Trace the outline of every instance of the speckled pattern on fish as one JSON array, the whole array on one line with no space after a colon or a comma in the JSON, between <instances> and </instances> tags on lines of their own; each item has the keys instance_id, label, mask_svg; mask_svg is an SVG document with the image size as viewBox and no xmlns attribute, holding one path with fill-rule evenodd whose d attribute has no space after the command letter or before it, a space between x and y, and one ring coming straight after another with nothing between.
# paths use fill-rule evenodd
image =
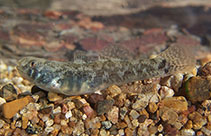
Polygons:
<instances>
[{"instance_id":1,"label":"speckled pattern on fish","mask_svg":"<svg viewBox=\"0 0 211 136\"><path fill-rule=\"evenodd\" d=\"M189 71L195 66L195 60L190 50L189 52L185 46L179 45L170 46L170 47L156 57L152 59L125 60L112 58L108 59L103 59L95 61L85 63L81 62L65 62L53 61L39 58L31 57L26 57L21 59L18 64L17 68L20 74L27 79L32 82L39 87L45 90L59 93L67 95L79 95L83 94L92 93L98 90L102 90L113 84L120 85L134 81L147 79L155 77L161 77L166 76L180 72L184 72Z\"/></svg>"}]
</instances>

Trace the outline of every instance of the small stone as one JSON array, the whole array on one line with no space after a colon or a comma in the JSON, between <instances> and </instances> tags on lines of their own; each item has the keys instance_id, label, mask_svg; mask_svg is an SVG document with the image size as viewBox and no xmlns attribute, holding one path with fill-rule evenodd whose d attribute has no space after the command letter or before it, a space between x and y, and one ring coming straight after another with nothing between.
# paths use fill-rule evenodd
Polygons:
<instances>
[{"instance_id":1,"label":"small stone","mask_svg":"<svg viewBox=\"0 0 211 136\"><path fill-rule=\"evenodd\" d=\"M33 98L30 96L26 96L26 97L15 100L4 104L3 103L2 110L4 117L9 119L13 117L17 112L23 108L28 104L31 102L33 102Z\"/></svg>"},{"instance_id":2,"label":"small stone","mask_svg":"<svg viewBox=\"0 0 211 136\"><path fill-rule=\"evenodd\" d=\"M136 102L132 104L132 108L136 110L140 110L143 109L148 105L149 99L146 95L139 95L139 98L135 101Z\"/></svg>"},{"instance_id":3,"label":"small stone","mask_svg":"<svg viewBox=\"0 0 211 136\"><path fill-rule=\"evenodd\" d=\"M181 131L181 135L184 136L195 136L195 134L194 130L190 129L182 129Z\"/></svg>"},{"instance_id":4,"label":"small stone","mask_svg":"<svg viewBox=\"0 0 211 136\"><path fill-rule=\"evenodd\" d=\"M44 130L47 134L53 131L55 129L52 127L46 127Z\"/></svg>"},{"instance_id":5,"label":"small stone","mask_svg":"<svg viewBox=\"0 0 211 136\"><path fill-rule=\"evenodd\" d=\"M131 122L134 127L138 127L139 125L138 119L133 119L135 120L131 120L133 121Z\"/></svg>"},{"instance_id":6,"label":"small stone","mask_svg":"<svg viewBox=\"0 0 211 136\"><path fill-rule=\"evenodd\" d=\"M175 97L167 98L161 101L160 104L161 105L172 109L177 112L182 112L188 110L188 104L186 99L184 98L186 97L180 96L179 97Z\"/></svg>"},{"instance_id":7,"label":"small stone","mask_svg":"<svg viewBox=\"0 0 211 136\"><path fill-rule=\"evenodd\" d=\"M95 94L91 94L88 99L88 102L92 104L95 104L99 102L99 101L103 101L104 99L103 95L98 94L94 93Z\"/></svg>"},{"instance_id":8,"label":"small stone","mask_svg":"<svg viewBox=\"0 0 211 136\"><path fill-rule=\"evenodd\" d=\"M163 125L161 123L158 127L158 131L161 132L163 131Z\"/></svg>"},{"instance_id":9,"label":"small stone","mask_svg":"<svg viewBox=\"0 0 211 136\"><path fill-rule=\"evenodd\" d=\"M127 124L124 122L118 122L117 125L118 128L122 128L122 129L127 127Z\"/></svg>"},{"instance_id":10,"label":"small stone","mask_svg":"<svg viewBox=\"0 0 211 136\"><path fill-rule=\"evenodd\" d=\"M0 128L2 128L4 126L5 122L4 120L0 119Z\"/></svg>"},{"instance_id":11,"label":"small stone","mask_svg":"<svg viewBox=\"0 0 211 136\"><path fill-rule=\"evenodd\" d=\"M41 113L44 114L50 114L52 111L53 107L49 106L50 107L46 107L38 111Z\"/></svg>"},{"instance_id":12,"label":"small stone","mask_svg":"<svg viewBox=\"0 0 211 136\"><path fill-rule=\"evenodd\" d=\"M17 121L15 124L15 127L21 128L22 126L22 125L21 121Z\"/></svg>"},{"instance_id":13,"label":"small stone","mask_svg":"<svg viewBox=\"0 0 211 136\"><path fill-rule=\"evenodd\" d=\"M161 97L161 99L162 99L174 96L174 90L166 86L161 86L161 89L158 91L161 93L159 93Z\"/></svg>"},{"instance_id":14,"label":"small stone","mask_svg":"<svg viewBox=\"0 0 211 136\"><path fill-rule=\"evenodd\" d=\"M133 110L130 110L132 111L128 114L134 119L137 119L140 115L137 111Z\"/></svg>"},{"instance_id":15,"label":"small stone","mask_svg":"<svg viewBox=\"0 0 211 136\"><path fill-rule=\"evenodd\" d=\"M61 126L68 126L67 123L67 121L65 120L61 120Z\"/></svg>"},{"instance_id":16,"label":"small stone","mask_svg":"<svg viewBox=\"0 0 211 136\"><path fill-rule=\"evenodd\" d=\"M95 117L97 118L89 119L85 120L85 125L87 129L98 129L102 126L101 125L99 117Z\"/></svg>"},{"instance_id":17,"label":"small stone","mask_svg":"<svg viewBox=\"0 0 211 136\"><path fill-rule=\"evenodd\" d=\"M167 77L166 77L161 80L161 84L164 86L168 86L166 87L171 88L177 92L178 92L178 89L182 86L183 80L183 74L181 73L177 73L177 74Z\"/></svg>"},{"instance_id":18,"label":"small stone","mask_svg":"<svg viewBox=\"0 0 211 136\"><path fill-rule=\"evenodd\" d=\"M56 93L52 92L48 92L48 100L52 102L59 101L63 99L63 98Z\"/></svg>"},{"instance_id":19,"label":"small stone","mask_svg":"<svg viewBox=\"0 0 211 136\"><path fill-rule=\"evenodd\" d=\"M53 114L56 114L61 113L61 107L59 105L57 108L53 110Z\"/></svg>"},{"instance_id":20,"label":"small stone","mask_svg":"<svg viewBox=\"0 0 211 136\"><path fill-rule=\"evenodd\" d=\"M105 129L110 129L112 125L113 124L109 121L104 121L103 120L102 125Z\"/></svg>"},{"instance_id":21,"label":"small stone","mask_svg":"<svg viewBox=\"0 0 211 136\"><path fill-rule=\"evenodd\" d=\"M0 92L0 97L4 98L6 101L11 101L16 99L17 97L17 91L13 85L12 84L8 84L4 86L3 86Z\"/></svg>"},{"instance_id":22,"label":"small stone","mask_svg":"<svg viewBox=\"0 0 211 136\"><path fill-rule=\"evenodd\" d=\"M51 119L50 119L46 121L45 124L48 128L49 127L53 125L54 123L55 122Z\"/></svg>"},{"instance_id":23,"label":"small stone","mask_svg":"<svg viewBox=\"0 0 211 136\"><path fill-rule=\"evenodd\" d=\"M120 136L124 136L125 134L123 129L120 129L118 132L118 133Z\"/></svg>"},{"instance_id":24,"label":"small stone","mask_svg":"<svg viewBox=\"0 0 211 136\"><path fill-rule=\"evenodd\" d=\"M71 110L75 108L75 106L74 102L68 102L67 105L69 110Z\"/></svg>"},{"instance_id":25,"label":"small stone","mask_svg":"<svg viewBox=\"0 0 211 136\"><path fill-rule=\"evenodd\" d=\"M110 96L113 97L114 97L121 93L122 92L120 88L118 86L114 85L113 85L109 87L108 88L108 92L110 92Z\"/></svg>"},{"instance_id":26,"label":"small stone","mask_svg":"<svg viewBox=\"0 0 211 136\"><path fill-rule=\"evenodd\" d=\"M23 78L21 77L15 77L11 80L16 84L21 84L23 80Z\"/></svg>"},{"instance_id":27,"label":"small stone","mask_svg":"<svg viewBox=\"0 0 211 136\"><path fill-rule=\"evenodd\" d=\"M192 129L193 128L193 124L191 120L188 120L188 121L185 126L186 129Z\"/></svg>"},{"instance_id":28,"label":"small stone","mask_svg":"<svg viewBox=\"0 0 211 136\"><path fill-rule=\"evenodd\" d=\"M0 106L5 103L6 103L6 100L4 98L0 97Z\"/></svg>"},{"instance_id":29,"label":"small stone","mask_svg":"<svg viewBox=\"0 0 211 136\"><path fill-rule=\"evenodd\" d=\"M209 99L211 96L210 89L211 91L211 77L209 76L205 78L198 76L194 77L193 77L188 80L185 85L185 91L187 94L188 98L192 103L199 102Z\"/></svg>"},{"instance_id":30,"label":"small stone","mask_svg":"<svg viewBox=\"0 0 211 136\"><path fill-rule=\"evenodd\" d=\"M29 124L26 129L26 132L29 134L38 134L40 132L40 128L38 128L34 126L31 124Z\"/></svg>"},{"instance_id":31,"label":"small stone","mask_svg":"<svg viewBox=\"0 0 211 136\"><path fill-rule=\"evenodd\" d=\"M73 131L73 135L80 135L85 131L84 126L84 124L81 120L78 122L77 123L74 130Z\"/></svg>"},{"instance_id":32,"label":"small stone","mask_svg":"<svg viewBox=\"0 0 211 136\"><path fill-rule=\"evenodd\" d=\"M87 119L87 115L85 114L83 114L82 117L83 120L86 120Z\"/></svg>"},{"instance_id":33,"label":"small stone","mask_svg":"<svg viewBox=\"0 0 211 136\"><path fill-rule=\"evenodd\" d=\"M149 112L154 113L157 111L158 107L156 104L157 103L151 102L149 104L148 110L149 108Z\"/></svg>"},{"instance_id":34,"label":"small stone","mask_svg":"<svg viewBox=\"0 0 211 136\"><path fill-rule=\"evenodd\" d=\"M115 106L111 109L112 110L107 113L108 117L107 116L108 120L109 120L114 124L116 124L118 122L119 112L119 108Z\"/></svg>"},{"instance_id":35,"label":"small stone","mask_svg":"<svg viewBox=\"0 0 211 136\"><path fill-rule=\"evenodd\" d=\"M65 118L68 119L71 117L72 117L72 113L73 112L69 111L67 113L66 111Z\"/></svg>"},{"instance_id":36,"label":"small stone","mask_svg":"<svg viewBox=\"0 0 211 136\"><path fill-rule=\"evenodd\" d=\"M61 133L62 131L63 135L66 134L71 135L74 129L71 127L66 126L62 126L61 129Z\"/></svg>"},{"instance_id":37,"label":"small stone","mask_svg":"<svg viewBox=\"0 0 211 136\"><path fill-rule=\"evenodd\" d=\"M210 76L211 74L211 62L206 63L200 70L199 68L199 74L202 76Z\"/></svg>"},{"instance_id":38,"label":"small stone","mask_svg":"<svg viewBox=\"0 0 211 136\"><path fill-rule=\"evenodd\" d=\"M138 118L139 123L144 123L144 122L147 118L147 116L145 115L140 115Z\"/></svg>"},{"instance_id":39,"label":"small stone","mask_svg":"<svg viewBox=\"0 0 211 136\"><path fill-rule=\"evenodd\" d=\"M203 126L201 130L205 135L210 136L211 134L211 130L208 129L204 127Z\"/></svg>"},{"instance_id":40,"label":"small stone","mask_svg":"<svg viewBox=\"0 0 211 136\"><path fill-rule=\"evenodd\" d=\"M126 136L132 136L133 134L133 130L129 128L126 128L125 131Z\"/></svg>"},{"instance_id":41,"label":"small stone","mask_svg":"<svg viewBox=\"0 0 211 136\"><path fill-rule=\"evenodd\" d=\"M85 106L83 106L83 110L84 112L87 116L88 117L90 118L94 116L95 115L95 111L93 110L91 106L87 105Z\"/></svg>"},{"instance_id":42,"label":"small stone","mask_svg":"<svg viewBox=\"0 0 211 136\"><path fill-rule=\"evenodd\" d=\"M29 121L27 117L23 116L22 117L22 128L25 129L26 129L28 125L28 121Z\"/></svg>"},{"instance_id":43,"label":"small stone","mask_svg":"<svg viewBox=\"0 0 211 136\"><path fill-rule=\"evenodd\" d=\"M79 108L83 107L84 103L83 105L83 102L78 99L73 99L73 103L74 102L77 109L81 109Z\"/></svg>"},{"instance_id":44,"label":"small stone","mask_svg":"<svg viewBox=\"0 0 211 136\"><path fill-rule=\"evenodd\" d=\"M128 110L126 109L128 108L124 107L120 109L120 116L122 120L124 119L125 115L126 115Z\"/></svg>"},{"instance_id":45,"label":"small stone","mask_svg":"<svg viewBox=\"0 0 211 136\"><path fill-rule=\"evenodd\" d=\"M194 113L189 114L188 118L189 116L189 120L190 118L193 122L193 128L198 130L199 129L203 127L201 126L204 126L207 122L207 121L201 114L197 112L192 112Z\"/></svg>"},{"instance_id":46,"label":"small stone","mask_svg":"<svg viewBox=\"0 0 211 136\"><path fill-rule=\"evenodd\" d=\"M109 111L110 111L114 103L114 100L102 100L104 101L99 101L97 105L97 114L100 115L101 115L108 112Z\"/></svg>"},{"instance_id":47,"label":"small stone","mask_svg":"<svg viewBox=\"0 0 211 136\"><path fill-rule=\"evenodd\" d=\"M165 107L161 108L159 111L160 117L161 117L163 121L167 121L169 124L174 125L175 125L175 124L178 120L178 114L173 110L169 108Z\"/></svg>"}]
</instances>

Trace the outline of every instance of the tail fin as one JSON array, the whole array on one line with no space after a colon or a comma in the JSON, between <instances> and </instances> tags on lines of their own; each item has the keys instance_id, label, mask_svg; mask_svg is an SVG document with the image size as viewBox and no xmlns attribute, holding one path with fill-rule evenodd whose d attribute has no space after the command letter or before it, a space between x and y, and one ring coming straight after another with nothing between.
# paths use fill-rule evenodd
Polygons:
<instances>
[{"instance_id":1,"label":"tail fin","mask_svg":"<svg viewBox=\"0 0 211 136\"><path fill-rule=\"evenodd\" d=\"M173 45L168 48L163 52L159 55L157 56L160 57L165 58L167 62L169 62L172 67L172 72L176 72L174 73L181 72L188 72L192 71L195 66L196 62L196 60L194 54L194 49L189 46L179 45L175 45L177 44Z\"/></svg>"}]
</instances>

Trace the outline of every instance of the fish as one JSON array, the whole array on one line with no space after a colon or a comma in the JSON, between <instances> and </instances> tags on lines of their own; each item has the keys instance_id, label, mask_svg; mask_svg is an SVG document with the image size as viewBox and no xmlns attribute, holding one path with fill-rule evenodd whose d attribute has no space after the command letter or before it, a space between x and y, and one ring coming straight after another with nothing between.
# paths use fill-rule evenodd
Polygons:
<instances>
[{"instance_id":1,"label":"fish","mask_svg":"<svg viewBox=\"0 0 211 136\"><path fill-rule=\"evenodd\" d=\"M150 79L156 77L163 77L178 73L191 71L194 67L196 62L193 54L190 49L185 46L181 45L174 45L169 47L165 50L153 58L145 59L134 59L130 60L114 58L99 59L99 60L87 62L77 61L64 62L45 59L41 58L31 57L24 57L19 60L16 67L21 76L28 80L40 88L50 92L54 92L68 96L89 94L99 90L103 90L107 88L112 85L121 85L140 80Z\"/></svg>"}]
</instances>

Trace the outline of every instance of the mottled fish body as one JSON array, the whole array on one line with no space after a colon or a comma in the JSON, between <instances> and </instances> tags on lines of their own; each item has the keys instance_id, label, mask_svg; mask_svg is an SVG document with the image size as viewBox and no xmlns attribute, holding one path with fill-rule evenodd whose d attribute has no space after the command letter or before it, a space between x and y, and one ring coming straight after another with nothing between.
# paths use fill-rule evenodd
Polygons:
<instances>
[{"instance_id":1,"label":"mottled fish body","mask_svg":"<svg viewBox=\"0 0 211 136\"><path fill-rule=\"evenodd\" d=\"M195 59L191 54L185 47L181 46L171 46L166 50L153 59L124 60L111 58L112 59L104 59L90 62L86 63L74 62L65 62L53 61L39 58L31 57L26 57L21 59L18 64L17 68L20 74L27 79L39 87L45 90L59 93L67 95L79 95L83 94L92 93L98 90L102 90L113 84L120 85L134 81L147 79L155 77L162 77L166 76L180 72L190 71L194 67L195 63Z\"/></svg>"}]
</instances>

